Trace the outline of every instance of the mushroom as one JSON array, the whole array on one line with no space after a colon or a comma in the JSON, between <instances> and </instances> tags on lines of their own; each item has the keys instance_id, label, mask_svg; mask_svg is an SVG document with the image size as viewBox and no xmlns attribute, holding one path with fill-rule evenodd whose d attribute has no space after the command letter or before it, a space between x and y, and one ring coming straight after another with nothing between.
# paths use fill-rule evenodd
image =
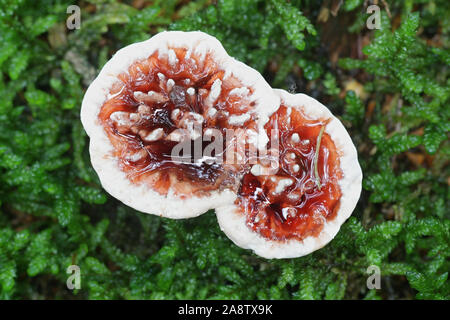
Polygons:
<instances>
[{"instance_id":1,"label":"mushroom","mask_svg":"<svg viewBox=\"0 0 450 320\"><path fill-rule=\"evenodd\" d=\"M265 173L258 164L253 166L243 179L236 202L216 209L216 214L221 228L234 243L243 248L250 249L260 256L267 258L291 258L303 256L321 248L334 238L341 226L351 214L359 198L361 190L362 173L358 162L356 150L349 135L340 121L323 105L314 99L304 94L291 94L283 90L274 90L281 99L281 105L277 112L273 114L266 128L278 127L285 140L280 143L280 154L285 154L285 163L276 174ZM303 144L302 140L315 141L316 143Z\"/></svg>"},{"instance_id":2,"label":"mushroom","mask_svg":"<svg viewBox=\"0 0 450 320\"><path fill-rule=\"evenodd\" d=\"M216 207L233 203L243 172L242 165L221 166L211 161L199 161L203 159L214 160L214 156L195 158L195 154L187 157L188 163L172 156L179 146L190 143L194 145L201 140L203 132L218 122L218 117L227 114L234 116L250 114L245 124L259 133L265 134L263 128L269 116L278 108L279 98L257 71L230 57L217 39L202 32L186 32L172 31L160 33L145 41L132 44L118 51L105 65L98 76L89 87L84 97L81 110L81 120L90 140L90 151L91 161L105 190L127 205L143 212L176 219L194 217ZM236 112L235 103L243 107ZM241 126L232 124L225 124L230 128ZM128 79L126 89L124 79Z\"/></svg>"},{"instance_id":3,"label":"mushroom","mask_svg":"<svg viewBox=\"0 0 450 320\"><path fill-rule=\"evenodd\" d=\"M325 106L309 96L271 88L257 71L230 57L217 39L204 33L171 31L159 33L148 40L130 45L118 51L106 64L85 93L81 110L81 120L90 140L91 161L104 189L128 206L143 212L175 219L194 217L215 208L219 226L236 245L249 249L264 258L289 258L302 256L322 247L336 235L341 225L351 214L360 196L362 175L354 145L342 124ZM231 139L220 139L220 133L227 134L232 131ZM219 157L234 159L231 163L218 161Z\"/></svg>"}]
</instances>

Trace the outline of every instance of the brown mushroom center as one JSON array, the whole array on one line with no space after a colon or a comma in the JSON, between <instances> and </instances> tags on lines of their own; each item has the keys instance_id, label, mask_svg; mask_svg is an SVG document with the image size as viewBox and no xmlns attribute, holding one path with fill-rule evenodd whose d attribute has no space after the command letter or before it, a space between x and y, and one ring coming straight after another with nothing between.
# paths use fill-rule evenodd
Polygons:
<instances>
[{"instance_id":1,"label":"brown mushroom center","mask_svg":"<svg viewBox=\"0 0 450 320\"><path fill-rule=\"evenodd\" d=\"M237 188L238 184L239 166L226 167L210 159L205 162L201 152L200 159L194 151L194 147L200 145L202 152L214 139L204 139L205 130L213 128L222 131L236 126L256 129L255 115L251 113L254 103L251 98L253 88L243 86L239 80L225 73L214 61L209 53L200 58L188 50L175 48L164 54L156 52L146 59L137 61L130 66L127 72L120 74L117 82L113 85L108 98L101 108L99 118L114 148L114 156L118 158L120 167L134 183L147 183L156 191L165 195L172 186L180 196L227 188ZM183 162L178 158L174 161L173 152L175 147L181 143L190 143L191 152L183 155ZM231 121L234 116L246 120L237 124Z\"/></svg>"},{"instance_id":2,"label":"brown mushroom center","mask_svg":"<svg viewBox=\"0 0 450 320\"><path fill-rule=\"evenodd\" d=\"M244 176L239 192L237 202L246 215L246 221L248 226L266 238L273 240L281 240L294 239L301 240L309 236L316 236L322 230L325 221L334 219L339 208L339 201L341 193L338 183L342 176L339 163L339 155L331 138L323 129L327 121L310 120L301 112L282 105L266 126L266 130L278 127L280 132L279 143L279 169L276 174L266 175L259 175L256 170L252 170Z\"/></svg>"}]
</instances>

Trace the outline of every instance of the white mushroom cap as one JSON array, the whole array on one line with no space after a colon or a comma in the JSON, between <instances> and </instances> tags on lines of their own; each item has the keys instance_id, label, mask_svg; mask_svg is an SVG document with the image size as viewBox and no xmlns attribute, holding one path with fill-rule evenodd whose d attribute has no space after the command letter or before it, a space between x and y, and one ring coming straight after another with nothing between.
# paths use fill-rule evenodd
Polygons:
<instances>
[{"instance_id":1,"label":"white mushroom cap","mask_svg":"<svg viewBox=\"0 0 450 320\"><path fill-rule=\"evenodd\" d=\"M356 149L348 133L342 124L326 107L316 100L304 94L291 94L283 90L274 89L275 93L281 97L282 103L288 107L300 109L311 119L330 119L325 129L333 141L340 155L340 166L343 176L339 183L342 194L338 211L334 219L330 220L325 220L323 228L319 235L306 237L303 241L295 240L275 241L265 238L247 226L245 213L235 204L227 205L216 209L216 214L220 227L233 242L240 247L253 250L258 255L269 259L274 258L290 258L301 257L321 248L331 241L338 232L341 226L351 215L359 199L361 191L362 173L358 160Z\"/></svg>"},{"instance_id":2,"label":"white mushroom cap","mask_svg":"<svg viewBox=\"0 0 450 320\"><path fill-rule=\"evenodd\" d=\"M270 87L259 73L255 70L229 56L217 39L203 32L191 32L172 31L159 33L148 40L130 45L119 50L105 65L98 76L91 84L87 90L83 100L80 115L82 123L90 139L89 149L92 164L100 179L102 185L107 192L127 205L143 212L176 219L194 217L199 215L215 207L233 203L236 197L235 193L227 189L220 191L213 191L207 196L180 197L171 189L167 195L162 195L143 184L132 183L123 171L119 168L118 159L112 155L113 147L107 136L103 127L99 122L98 116L102 106L109 97L111 88L118 80L118 75L127 71L134 62L147 58L157 51L161 54L167 54L172 67L179 63L173 53L169 52L170 48L187 48L189 53L203 58L208 52L218 66L230 75L240 80L241 85L253 88L251 98L255 103L255 111L259 116L257 125L263 137L259 141L265 141L265 132L263 128L271 114L276 111L279 106L279 97L273 93Z\"/></svg>"}]
</instances>

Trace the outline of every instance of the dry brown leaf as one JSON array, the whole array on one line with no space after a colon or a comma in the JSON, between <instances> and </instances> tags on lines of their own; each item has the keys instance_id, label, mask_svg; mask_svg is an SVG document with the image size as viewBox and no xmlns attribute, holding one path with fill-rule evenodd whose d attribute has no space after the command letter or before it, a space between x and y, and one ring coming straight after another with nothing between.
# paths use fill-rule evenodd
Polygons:
<instances>
[{"instance_id":1,"label":"dry brown leaf","mask_svg":"<svg viewBox=\"0 0 450 320\"><path fill-rule=\"evenodd\" d=\"M423 154L417 153L407 152L406 155L409 160L416 166L418 167L422 166L423 163L425 159L425 157Z\"/></svg>"}]
</instances>

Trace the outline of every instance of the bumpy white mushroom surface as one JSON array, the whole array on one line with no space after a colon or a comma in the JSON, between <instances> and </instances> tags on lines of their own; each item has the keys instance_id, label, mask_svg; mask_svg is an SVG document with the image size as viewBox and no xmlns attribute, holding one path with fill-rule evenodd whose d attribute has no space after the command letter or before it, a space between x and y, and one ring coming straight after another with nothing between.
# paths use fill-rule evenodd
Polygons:
<instances>
[{"instance_id":1,"label":"bumpy white mushroom surface","mask_svg":"<svg viewBox=\"0 0 450 320\"><path fill-rule=\"evenodd\" d=\"M207 162L205 158L193 159L192 163L181 163L173 160L171 153L175 145L185 140L198 141L207 130L215 129L219 130L244 128L256 135L255 144L259 147L264 147L268 140L264 128L270 116L279 107L279 97L275 94L257 71L230 57L217 39L202 32L182 32L175 31L160 33L146 41L130 45L118 51L103 68L98 76L88 89L82 102L81 119L84 127L90 138L90 151L91 161L105 190L124 203L140 211L171 218L185 218L197 216L213 208L233 203L243 174L242 164L225 166L217 162Z\"/></svg>"},{"instance_id":2,"label":"bumpy white mushroom surface","mask_svg":"<svg viewBox=\"0 0 450 320\"><path fill-rule=\"evenodd\" d=\"M276 127L279 131L279 169L275 172L264 170L267 166L263 158L244 175L235 203L216 209L216 214L221 228L234 243L243 248L250 249L260 256L267 258L290 258L303 256L321 248L334 238L341 226L351 214L359 198L361 190L362 173L357 158L357 153L350 137L340 121L323 105L314 99L304 94L290 94L282 90L274 90L281 99L281 106L271 117L265 127L268 132Z\"/></svg>"}]
</instances>

